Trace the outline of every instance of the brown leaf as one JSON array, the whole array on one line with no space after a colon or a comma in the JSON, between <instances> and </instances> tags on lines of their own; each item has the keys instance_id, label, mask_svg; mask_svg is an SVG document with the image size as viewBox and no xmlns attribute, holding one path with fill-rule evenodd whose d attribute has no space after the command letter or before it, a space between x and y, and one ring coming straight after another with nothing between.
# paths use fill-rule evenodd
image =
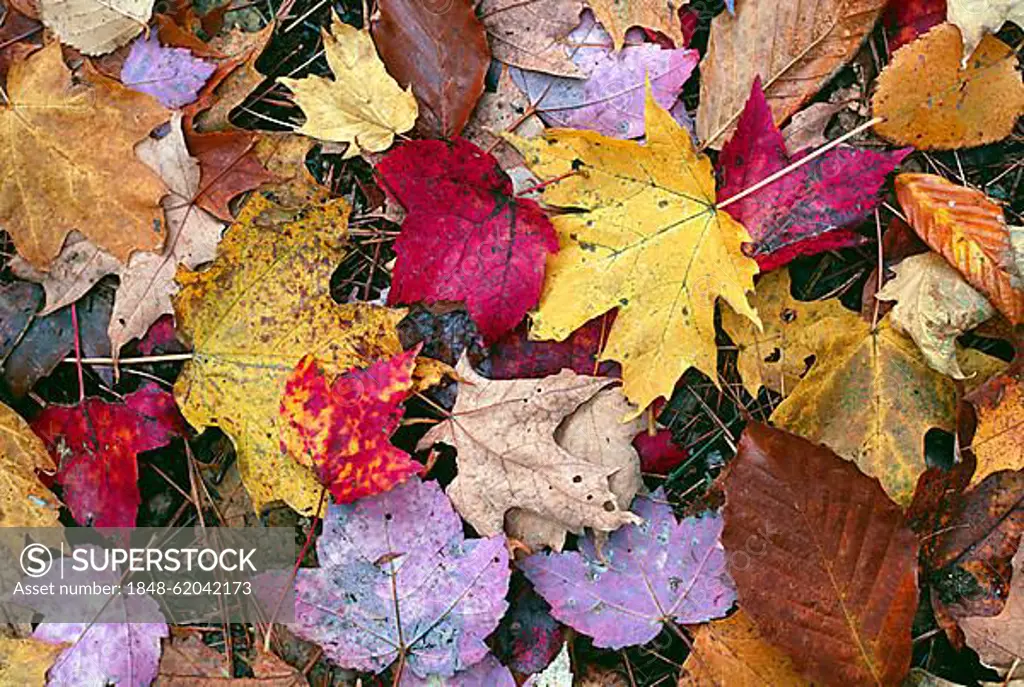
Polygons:
<instances>
[{"instance_id":1,"label":"brown leaf","mask_svg":"<svg viewBox=\"0 0 1024 687\"><path fill-rule=\"evenodd\" d=\"M1024 548L1021 548L1012 560L1013 580L1005 606L1000 614L991 618L972 617L963 619L961 623L967 642L978 653L982 663L995 669L1004 675L1019 662L1024 662ZM1015 675L1019 677L1019 670Z\"/></svg>"},{"instance_id":2,"label":"brown leaf","mask_svg":"<svg viewBox=\"0 0 1024 687\"><path fill-rule=\"evenodd\" d=\"M228 203L238 195L275 179L274 175L265 168L255 154L257 134L243 131L228 131L206 134L194 134L187 136L188 148L198 161L201 169L200 193L196 200L197 204L215 216L225 221L234 220Z\"/></svg>"},{"instance_id":3,"label":"brown leaf","mask_svg":"<svg viewBox=\"0 0 1024 687\"><path fill-rule=\"evenodd\" d=\"M733 128L745 104L755 77L760 76L776 122L780 124L793 114L827 82L832 75L851 58L872 29L887 0L758 0L737 3L735 18L723 12L713 20L706 58L701 65L701 94L697 117L697 134L706 145L719 148Z\"/></svg>"},{"instance_id":4,"label":"brown leaf","mask_svg":"<svg viewBox=\"0 0 1024 687\"><path fill-rule=\"evenodd\" d=\"M633 26L647 27L662 32L678 46L684 46L686 41L682 33L678 10L687 2L679 0L589 0L589 4L593 10L597 19L613 37L615 49L623 47L626 31Z\"/></svg>"},{"instance_id":5,"label":"brown leaf","mask_svg":"<svg viewBox=\"0 0 1024 687\"><path fill-rule=\"evenodd\" d=\"M528 98L515 85L510 76L507 68L503 68L495 92L485 92L481 97L471 119L467 123L462 136L482 149L493 154L503 169L511 175L511 168L524 166L524 159L514 147L499 137L503 132L510 131L523 138L532 138L544 131L544 124L536 114L528 114L530 106Z\"/></svg>"},{"instance_id":6,"label":"brown leaf","mask_svg":"<svg viewBox=\"0 0 1024 687\"><path fill-rule=\"evenodd\" d=\"M976 484L990 474L1000 470L1024 470L1024 359L1017 361L1004 373L990 380L973 391L966 399L973 404L977 421L971 447L977 460L977 468L972 479L972 484Z\"/></svg>"},{"instance_id":7,"label":"brown leaf","mask_svg":"<svg viewBox=\"0 0 1024 687\"><path fill-rule=\"evenodd\" d=\"M915 41L897 50L890 63L878 79L878 87L872 103L874 114L886 118L874 128L878 134L895 143L912 145L920 149L951 149L976 146L1000 140L1011 134L1018 117L1024 112L1024 90L1014 50L994 37L986 37L963 68L961 64L961 41L959 31L951 24L942 24Z\"/></svg>"},{"instance_id":8,"label":"brown leaf","mask_svg":"<svg viewBox=\"0 0 1024 687\"><path fill-rule=\"evenodd\" d=\"M554 75L580 78L584 76L568 56L563 39L578 25L583 6L580 0L483 0L478 7L479 17L487 32L494 58L506 64L524 69L549 73Z\"/></svg>"},{"instance_id":9,"label":"brown leaf","mask_svg":"<svg viewBox=\"0 0 1024 687\"><path fill-rule=\"evenodd\" d=\"M12 272L17 277L38 283L44 287L46 298L45 306L38 314L43 316L69 305L82 297L106 275L119 273L123 266L121 262L76 231L71 231L60 254L50 263L48 271L37 270L26 260L20 256L14 256L9 265Z\"/></svg>"},{"instance_id":10,"label":"brown leaf","mask_svg":"<svg viewBox=\"0 0 1024 687\"><path fill-rule=\"evenodd\" d=\"M899 201L915 231L934 250L939 253L1015 325L1024 323L1024 277L1017 272L1009 229L1004 220L1002 209L980 191L954 184L939 176L927 174L902 174L897 177L895 185Z\"/></svg>"},{"instance_id":11,"label":"brown leaf","mask_svg":"<svg viewBox=\"0 0 1024 687\"><path fill-rule=\"evenodd\" d=\"M158 676L152 687L304 687L309 684L302 674L274 655L260 653L252 665L254 677L231 679L230 665L226 656L205 645L198 636L193 635L181 640L164 640L164 650L160 661Z\"/></svg>"},{"instance_id":12,"label":"brown leaf","mask_svg":"<svg viewBox=\"0 0 1024 687\"><path fill-rule=\"evenodd\" d=\"M737 585L740 606L751 616L765 639L784 650L802 674L825 685L898 685L909 669L911 654L911 627L917 604L917 538L906 525L901 509L889 500L878 483L829 450L787 433L753 422L744 431L737 454L724 481L725 498L723 543L729 555L729 570Z\"/></svg>"},{"instance_id":13,"label":"brown leaf","mask_svg":"<svg viewBox=\"0 0 1024 687\"><path fill-rule=\"evenodd\" d=\"M382 0L379 4L380 17L371 24L371 31L381 57L391 75L404 87L411 84L421 110L416 128L424 136L436 138L451 138L460 134L484 88L484 80L491 59L483 24L476 18L471 0Z\"/></svg>"}]
</instances>

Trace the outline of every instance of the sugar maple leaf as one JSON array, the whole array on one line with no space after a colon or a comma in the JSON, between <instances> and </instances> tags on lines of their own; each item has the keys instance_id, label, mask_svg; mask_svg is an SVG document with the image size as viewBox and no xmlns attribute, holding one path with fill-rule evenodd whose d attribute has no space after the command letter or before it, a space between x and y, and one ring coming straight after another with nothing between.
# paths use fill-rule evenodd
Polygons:
<instances>
[{"instance_id":1,"label":"sugar maple leaf","mask_svg":"<svg viewBox=\"0 0 1024 687\"><path fill-rule=\"evenodd\" d=\"M48 454L44 443L31 429L28 423L13 410L0 403L0 527L59 527L59 501L40 480L39 473L52 475L57 469L57 465Z\"/></svg>"},{"instance_id":2,"label":"sugar maple leaf","mask_svg":"<svg viewBox=\"0 0 1024 687\"><path fill-rule=\"evenodd\" d=\"M49 405L32 423L33 430L45 441L50 452L59 463L58 482L63 486L66 503L78 523L98 527L133 527L141 497L138 485L137 454L164 446L183 431L184 427L172 396L152 383L126 396L123 403L109 403L97 398L89 398L75 406Z\"/></svg>"},{"instance_id":3,"label":"sugar maple leaf","mask_svg":"<svg viewBox=\"0 0 1024 687\"><path fill-rule=\"evenodd\" d=\"M865 239L849 229L864 220L878 204L878 192L888 175L912 149L884 152L846 147L831 150L756 192L728 206L726 211L747 228L753 240L745 249L746 254L755 258L762 272L770 271L798 257L860 244ZM759 78L757 79L732 137L722 149L718 164L722 180L718 195L722 201L735 195L788 165L791 161L782 134L775 124Z\"/></svg>"},{"instance_id":4,"label":"sugar maple leaf","mask_svg":"<svg viewBox=\"0 0 1024 687\"><path fill-rule=\"evenodd\" d=\"M504 536L466 541L460 521L438 484L413 478L392 490L348 505L330 505L317 546L320 569L300 569L296 579L295 634L319 645L330 659L345 667L379 673L395 661L402 660L402 672L409 671L422 678L432 675L450 676L481 661L489 652L483 640L496 628L507 607L505 600L510 574Z\"/></svg>"},{"instance_id":5,"label":"sugar maple leaf","mask_svg":"<svg viewBox=\"0 0 1024 687\"><path fill-rule=\"evenodd\" d=\"M149 22L154 5L154 0L40 0L38 7L39 14L44 24L55 32L62 42L74 47L86 55L101 55L124 45L143 30Z\"/></svg>"},{"instance_id":6,"label":"sugar maple leaf","mask_svg":"<svg viewBox=\"0 0 1024 687\"><path fill-rule=\"evenodd\" d=\"M41 270L58 254L70 229L77 229L124 262L133 250L159 250L166 234L159 202L165 191L164 183L145 165L134 157L133 146L170 115L153 99L98 74L86 62L81 76L84 82L73 86L70 70L63 63L60 45L55 42L13 65L7 78L8 105L0 111L0 144L6 152L4 171L0 174L0 223L11 235L19 253Z\"/></svg>"},{"instance_id":7,"label":"sugar maple leaf","mask_svg":"<svg viewBox=\"0 0 1024 687\"><path fill-rule=\"evenodd\" d=\"M947 12L947 0L906 0L898 3L890 3L885 12L884 20L887 30L888 38L887 45L890 53L894 52L899 48L913 41L937 25L945 21Z\"/></svg>"},{"instance_id":8,"label":"sugar maple leaf","mask_svg":"<svg viewBox=\"0 0 1024 687\"><path fill-rule=\"evenodd\" d=\"M193 56L187 48L161 47L155 31L147 38L140 38L133 44L121 70L121 80L124 85L135 90L152 95L168 108L178 108L195 100L199 91L216 69L216 65Z\"/></svg>"},{"instance_id":9,"label":"sugar maple leaf","mask_svg":"<svg viewBox=\"0 0 1024 687\"><path fill-rule=\"evenodd\" d=\"M513 670L522 674L531 675L539 672L549 665L564 643L567 629L550 615L550 607L521 576L513 576L511 583L510 608L503 618L492 638L495 653Z\"/></svg>"},{"instance_id":10,"label":"sugar maple leaf","mask_svg":"<svg viewBox=\"0 0 1024 687\"><path fill-rule=\"evenodd\" d=\"M275 179L275 175L265 168L256 155L257 135L247 131L228 131L205 134L186 135L189 150L199 162L201 175L197 205L224 221L232 221L233 215L228 203L238 195Z\"/></svg>"},{"instance_id":11,"label":"sugar maple leaf","mask_svg":"<svg viewBox=\"0 0 1024 687\"><path fill-rule=\"evenodd\" d=\"M488 654L485 658L465 670L460 671L449 677L434 674L422 679L410 670L404 670L397 687L516 687L516 682L508 668L504 666L492 655ZM523 687L531 687L529 679ZM553 685L549 687L558 687Z\"/></svg>"},{"instance_id":12,"label":"sugar maple leaf","mask_svg":"<svg viewBox=\"0 0 1024 687\"><path fill-rule=\"evenodd\" d=\"M734 586L726 570L726 554L719 539L723 522L716 513L677 521L660 487L650 498L639 497L632 506L643 520L642 524L630 524L614 532L598 553L592 536L580 541L580 551L533 555L521 562L520 567L539 593L551 606L554 617L592 638L596 647L616 649L645 644L657 636L666 622L694 624L723 616L736 601Z\"/></svg>"},{"instance_id":13,"label":"sugar maple leaf","mask_svg":"<svg viewBox=\"0 0 1024 687\"><path fill-rule=\"evenodd\" d=\"M300 463L313 469L321 483L328 487L336 502L346 503L387 490L420 471L423 466L390 443L390 437L398 427L403 411L401 404L413 390L413 371L418 347L388 360L375 362L364 370L354 369L330 381L313 356L304 356L287 381L281 403L281 449Z\"/></svg>"},{"instance_id":14,"label":"sugar maple leaf","mask_svg":"<svg viewBox=\"0 0 1024 687\"><path fill-rule=\"evenodd\" d=\"M175 385L175 396L186 419L195 427L220 426L231 438L238 452L239 471L257 511L273 500L283 500L301 513L315 512L322 490L314 474L280 451L280 401L288 378L301 358L313 350L324 371L333 375L402 352L395 326L404 313L363 303L339 305L330 296L330 278L346 253L342 247L350 207L341 199L293 210L277 206L256 193L247 202L221 242L216 260L204 271L179 270L176 278L182 288L173 300L180 335L192 345L195 357L185 365Z\"/></svg>"},{"instance_id":15,"label":"sugar maple leaf","mask_svg":"<svg viewBox=\"0 0 1024 687\"><path fill-rule=\"evenodd\" d=\"M489 343L516 326L536 303L541 291L546 257L559 249L553 226L535 202L514 197L511 181L492 156L461 138L452 142L420 141L406 143L387 155L375 169L385 188L408 212L395 247L398 258L388 299L389 304L416 302L463 301L484 337Z\"/></svg>"},{"instance_id":16,"label":"sugar maple leaf","mask_svg":"<svg viewBox=\"0 0 1024 687\"><path fill-rule=\"evenodd\" d=\"M380 152L390 147L396 134L404 133L413 127L418 111L411 89L403 90L389 74L378 56L369 33L346 24L335 14L332 21L331 32L323 31L322 35L327 61L333 75L333 81L317 75L299 79L282 77L278 80L294 92L295 100L306 116L306 122L296 131L316 139L350 144L342 158L351 158L361 151Z\"/></svg>"},{"instance_id":17,"label":"sugar maple leaf","mask_svg":"<svg viewBox=\"0 0 1024 687\"><path fill-rule=\"evenodd\" d=\"M727 214L715 210L715 193L710 161L696 153L688 135L655 101L648 87L646 110L647 144L609 139L588 131L548 130L542 139L514 140L534 172L550 182L542 194L546 204L578 210L552 218L559 237L560 251L548 260L546 279L531 331L534 338L563 340L590 319L618 307L618 313L602 357L622 362L625 395L641 410L660 396L670 397L677 380L691 366L717 380L713 307L719 295L738 312L757 322L757 315L745 295L752 287L758 264L742 254L741 245L751 239L745 229Z\"/></svg>"},{"instance_id":18,"label":"sugar maple leaf","mask_svg":"<svg viewBox=\"0 0 1024 687\"><path fill-rule=\"evenodd\" d=\"M561 548L566 531L580 533L586 526L606 532L638 519L625 508L639 485L637 478L638 458L629 443L636 430L617 422L628 407L624 403L599 422L584 423L587 435L567 442L559 429L566 432L577 411L615 380L577 375L568 370L542 379L495 381L478 376L464 357L455 368L461 380L459 394L450 419L433 427L423 438L418 447L425 448L436 442L444 442L458 450L458 474L446 491L463 517L481 534L501 533L510 509L518 509L540 517L558 527L544 527L545 536L539 536L529 527L522 528L532 536L555 548ZM627 480L632 476L632 489L620 503L611 481L620 471ZM603 452L600 443L607 443L610 447ZM608 441L594 440L604 434Z\"/></svg>"}]
</instances>

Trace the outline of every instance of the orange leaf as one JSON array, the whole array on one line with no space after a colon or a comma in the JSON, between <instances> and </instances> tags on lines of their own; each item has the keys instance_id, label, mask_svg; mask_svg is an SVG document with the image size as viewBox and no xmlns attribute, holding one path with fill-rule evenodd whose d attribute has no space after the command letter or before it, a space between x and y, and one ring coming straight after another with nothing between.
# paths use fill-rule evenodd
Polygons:
<instances>
[{"instance_id":1,"label":"orange leaf","mask_svg":"<svg viewBox=\"0 0 1024 687\"><path fill-rule=\"evenodd\" d=\"M954 184L939 176L926 174L902 174L896 180L895 186L898 198L913 228L932 249L939 253L1015 325L1024 323L1024 283L1015 268L1010 235L1000 207L981 192Z\"/></svg>"}]
</instances>

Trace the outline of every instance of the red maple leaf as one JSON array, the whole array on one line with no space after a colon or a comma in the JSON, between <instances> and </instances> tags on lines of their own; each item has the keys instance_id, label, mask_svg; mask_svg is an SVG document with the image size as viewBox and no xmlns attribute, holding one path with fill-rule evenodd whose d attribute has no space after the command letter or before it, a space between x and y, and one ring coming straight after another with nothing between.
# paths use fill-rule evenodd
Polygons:
<instances>
[{"instance_id":1,"label":"red maple leaf","mask_svg":"<svg viewBox=\"0 0 1024 687\"><path fill-rule=\"evenodd\" d=\"M492 156L463 139L451 141L423 140L408 142L387 155L375 168L384 189L409 212L395 245L397 257L388 303L462 301L488 344L516 326L539 299L547 255L559 249L554 228L535 201L515 198L511 181Z\"/></svg>"},{"instance_id":2,"label":"red maple leaf","mask_svg":"<svg viewBox=\"0 0 1024 687\"><path fill-rule=\"evenodd\" d=\"M878 152L850 147L837 147L752 194L726 207L728 213L747 228L754 241L743 249L757 261L762 272L770 271L798 257L860 244L866 239L850 229L865 219L878 204L877 194L887 176L912 149ZM721 151L717 167L723 181L717 195L720 201L734 196L803 156L803 150L791 156L786 151L783 137L773 121L759 78L755 83L733 136Z\"/></svg>"},{"instance_id":3,"label":"red maple leaf","mask_svg":"<svg viewBox=\"0 0 1024 687\"><path fill-rule=\"evenodd\" d=\"M364 369L353 369L331 381L315 359L309 354L301 360L287 382L280 406L281 420L281 450L312 469L338 503L348 503L363 497L387 491L422 470L423 466L390 442L390 436L398 427L404 411L401 405L411 392L417 347L390 359L376 362Z\"/></svg>"},{"instance_id":4,"label":"red maple leaf","mask_svg":"<svg viewBox=\"0 0 1024 687\"><path fill-rule=\"evenodd\" d=\"M173 437L184 433L185 427L172 395L152 383L124 397L124 403L112 403L96 398L88 398L74 406L49 405L30 425L44 441L59 466L57 480L64 490L64 499L78 524L100 527L134 527L141 497L138 485L137 454L167 445Z\"/></svg>"},{"instance_id":5,"label":"red maple leaf","mask_svg":"<svg viewBox=\"0 0 1024 687\"><path fill-rule=\"evenodd\" d=\"M598 360L616 315L612 312L593 319L584 324L563 341L531 341L528 337L527 327L523 325L506 334L491 347L484 371L489 378L502 380L541 377L556 374L565 367L581 375L619 377L621 373L618 363Z\"/></svg>"}]
</instances>

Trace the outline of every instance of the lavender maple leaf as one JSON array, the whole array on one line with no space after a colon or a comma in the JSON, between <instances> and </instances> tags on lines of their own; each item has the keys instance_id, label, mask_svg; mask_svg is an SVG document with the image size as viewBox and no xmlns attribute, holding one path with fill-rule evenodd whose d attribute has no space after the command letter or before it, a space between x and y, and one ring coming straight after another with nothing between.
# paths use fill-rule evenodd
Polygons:
<instances>
[{"instance_id":1,"label":"lavender maple leaf","mask_svg":"<svg viewBox=\"0 0 1024 687\"><path fill-rule=\"evenodd\" d=\"M693 624L724 616L736 600L735 587L726 569L726 553L720 542L723 522L718 514L690 517L678 523L660 488L649 498L637 497L632 510L645 520L643 524L624 526L612 533L599 556L591 535L580 542L580 551L554 554L535 554L522 561L520 567L539 593L551 606L554 617L592 638L596 647L616 649L648 643L659 634L666 618L682 624Z\"/></svg>"},{"instance_id":2,"label":"lavender maple leaf","mask_svg":"<svg viewBox=\"0 0 1024 687\"><path fill-rule=\"evenodd\" d=\"M483 640L496 628L507 607L506 598L510 574L504 536L466 541L461 522L438 484L414 477L390 491L346 505L331 505L317 546L320 568L299 570L296 582L296 634L321 646L328 657L345 667L380 673L402 655L404 668L422 679L435 674L447 678L482 661L489 651Z\"/></svg>"},{"instance_id":3,"label":"lavender maple leaf","mask_svg":"<svg viewBox=\"0 0 1024 687\"><path fill-rule=\"evenodd\" d=\"M168 108L179 108L195 100L199 91L215 70L215 65L193 56L187 48L162 47L159 43L155 30L147 37L141 37L134 42L122 68L121 80L124 85L133 89L153 96Z\"/></svg>"},{"instance_id":4,"label":"lavender maple leaf","mask_svg":"<svg viewBox=\"0 0 1024 687\"><path fill-rule=\"evenodd\" d=\"M659 105L667 109L672 107L699 59L698 51L686 49L667 50L651 43L627 46L615 54L611 37L595 20L591 12L585 11L580 24L567 38L572 60L587 78L582 80L511 68L510 73L515 84L524 92L543 120L551 126L593 130L610 137L636 139L644 134L645 82L649 78L654 96Z\"/></svg>"},{"instance_id":5,"label":"lavender maple leaf","mask_svg":"<svg viewBox=\"0 0 1024 687\"><path fill-rule=\"evenodd\" d=\"M398 687L515 687L516 683L509 669L504 666L492 655L488 654L485 658L468 669L460 672L451 677L443 677L435 675L422 679L406 669L403 673Z\"/></svg>"}]
</instances>

